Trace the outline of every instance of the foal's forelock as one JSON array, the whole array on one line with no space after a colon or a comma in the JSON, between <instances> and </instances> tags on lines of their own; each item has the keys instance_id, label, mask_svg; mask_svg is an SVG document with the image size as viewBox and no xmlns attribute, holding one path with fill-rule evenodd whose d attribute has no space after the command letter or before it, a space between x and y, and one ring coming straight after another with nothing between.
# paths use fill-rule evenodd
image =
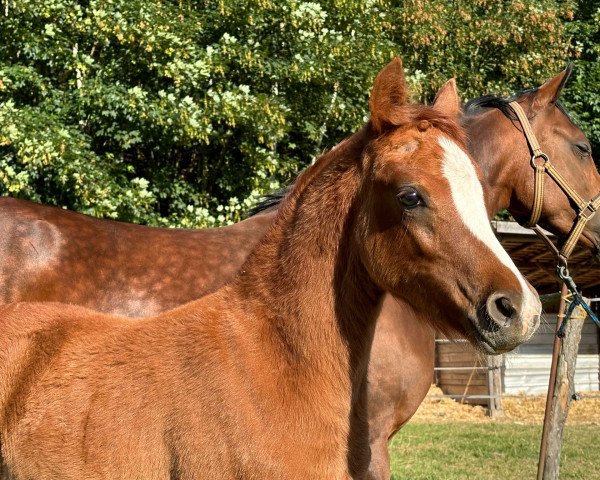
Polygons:
<instances>
[{"instance_id":1,"label":"foal's forelock","mask_svg":"<svg viewBox=\"0 0 600 480\"><path fill-rule=\"evenodd\" d=\"M443 157L442 171L444 176L449 183L454 206L459 216L470 233L479 240L492 252L499 262L506 266L515 276L519 283L523 292L523 303L527 300L531 294L529 288L514 263L493 233L487 214L485 206L482 186L472 162L465 152L456 143L442 135L438 141L443 151Z\"/></svg>"}]
</instances>

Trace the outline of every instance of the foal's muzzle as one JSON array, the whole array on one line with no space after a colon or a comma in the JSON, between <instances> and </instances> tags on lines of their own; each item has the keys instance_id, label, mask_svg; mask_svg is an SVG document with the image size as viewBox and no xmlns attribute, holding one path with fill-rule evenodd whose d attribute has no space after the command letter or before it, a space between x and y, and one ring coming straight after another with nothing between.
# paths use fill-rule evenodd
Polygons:
<instances>
[{"instance_id":1,"label":"foal's muzzle","mask_svg":"<svg viewBox=\"0 0 600 480\"><path fill-rule=\"evenodd\" d=\"M526 295L530 292L523 293L508 291L497 291L490 295L485 302L481 304L477 310L476 318L473 322L475 330L474 334L480 345L489 353L499 354L512 350L530 338L539 325L541 312L541 304L537 295ZM528 298L523 298L525 294Z\"/></svg>"}]
</instances>

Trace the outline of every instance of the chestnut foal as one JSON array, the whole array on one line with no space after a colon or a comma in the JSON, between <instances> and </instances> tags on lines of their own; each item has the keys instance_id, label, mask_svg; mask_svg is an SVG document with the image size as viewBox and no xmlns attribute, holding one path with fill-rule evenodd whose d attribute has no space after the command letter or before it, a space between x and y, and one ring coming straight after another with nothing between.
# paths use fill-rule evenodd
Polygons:
<instances>
[{"instance_id":1,"label":"chestnut foal","mask_svg":"<svg viewBox=\"0 0 600 480\"><path fill-rule=\"evenodd\" d=\"M363 129L324 156L301 175L281 205L274 222L233 281L212 294L160 316L134 321L59 304L18 304L2 307L0 314L0 437L4 475L8 478L79 478L210 479L240 478L325 479L364 478L369 465L366 378L370 346L384 291L391 292L433 323L469 336L489 351L509 350L528 338L539 323L540 302L494 236L487 219L482 189L474 164L465 153L461 131L451 119L457 113L451 102L429 107L408 105L401 61L395 60L377 75L370 101L372 119Z\"/></svg>"}]
</instances>

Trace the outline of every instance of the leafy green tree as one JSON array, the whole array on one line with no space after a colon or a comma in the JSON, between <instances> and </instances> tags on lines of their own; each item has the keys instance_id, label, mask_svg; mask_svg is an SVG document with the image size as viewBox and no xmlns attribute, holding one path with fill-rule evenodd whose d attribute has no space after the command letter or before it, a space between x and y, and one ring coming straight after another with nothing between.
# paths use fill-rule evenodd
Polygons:
<instances>
[{"instance_id":1,"label":"leafy green tree","mask_svg":"<svg viewBox=\"0 0 600 480\"><path fill-rule=\"evenodd\" d=\"M0 193L63 206L99 216L157 225L210 226L237 220L259 195L284 183L319 154L356 129L366 120L369 88L377 71L394 55L402 55L416 100L427 101L444 81L455 75L466 98L488 92L504 93L536 84L565 66L570 37L564 22L573 14L567 3L544 0L497 1L337 0L309 2L294 0L90 0L0 0Z\"/></svg>"},{"instance_id":2,"label":"leafy green tree","mask_svg":"<svg viewBox=\"0 0 600 480\"><path fill-rule=\"evenodd\" d=\"M572 37L573 48L577 57L574 67L574 72L564 95L564 102L573 114L576 120L586 133L591 142L596 162L600 161L600 1L596 0L579 1L573 21L567 25Z\"/></svg>"},{"instance_id":3,"label":"leafy green tree","mask_svg":"<svg viewBox=\"0 0 600 480\"><path fill-rule=\"evenodd\" d=\"M518 0L514 1L467 0L406 0L397 3L390 19L393 40L403 52L406 62L418 77L420 100L432 98L436 88L450 76L455 76L462 95L471 98L487 93L506 94L525 88L539 85L543 80L565 68L568 60L569 40L564 21L573 15L573 5L568 2Z\"/></svg>"},{"instance_id":4,"label":"leafy green tree","mask_svg":"<svg viewBox=\"0 0 600 480\"><path fill-rule=\"evenodd\" d=\"M373 72L393 55L390 42L383 41L379 2L332 2L328 5L294 1L181 2L120 0L80 2L66 0L24 1L5 3L0 32L0 186L4 193L66 206L97 215L153 224L210 225L237 219L253 198L283 182L321 150L362 123L365 112L365 96Z\"/></svg>"}]
</instances>

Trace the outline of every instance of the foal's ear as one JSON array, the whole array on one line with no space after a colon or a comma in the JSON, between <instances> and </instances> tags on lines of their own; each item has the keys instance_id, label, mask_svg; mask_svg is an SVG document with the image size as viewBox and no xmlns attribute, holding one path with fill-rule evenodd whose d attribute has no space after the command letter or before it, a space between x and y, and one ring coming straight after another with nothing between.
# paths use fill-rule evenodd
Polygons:
<instances>
[{"instance_id":1,"label":"foal's ear","mask_svg":"<svg viewBox=\"0 0 600 480\"><path fill-rule=\"evenodd\" d=\"M461 103L456 84L456 80L452 78L445 83L438 91L432 105L435 109L445 114L454 120L458 119L461 112Z\"/></svg>"},{"instance_id":2,"label":"foal's ear","mask_svg":"<svg viewBox=\"0 0 600 480\"><path fill-rule=\"evenodd\" d=\"M536 96L531 108L532 112L536 113L547 106L553 104L557 101L564 86L572 72L573 68L573 64L569 64L566 69L561 72L544 83L543 85L538 88Z\"/></svg>"},{"instance_id":3,"label":"foal's ear","mask_svg":"<svg viewBox=\"0 0 600 480\"><path fill-rule=\"evenodd\" d=\"M396 57L385 67L378 74L374 82L370 98L370 102L371 121L374 128L378 133L382 132L386 127L401 123L399 108L407 103L408 91L404 76L402 62L400 58Z\"/></svg>"}]
</instances>

